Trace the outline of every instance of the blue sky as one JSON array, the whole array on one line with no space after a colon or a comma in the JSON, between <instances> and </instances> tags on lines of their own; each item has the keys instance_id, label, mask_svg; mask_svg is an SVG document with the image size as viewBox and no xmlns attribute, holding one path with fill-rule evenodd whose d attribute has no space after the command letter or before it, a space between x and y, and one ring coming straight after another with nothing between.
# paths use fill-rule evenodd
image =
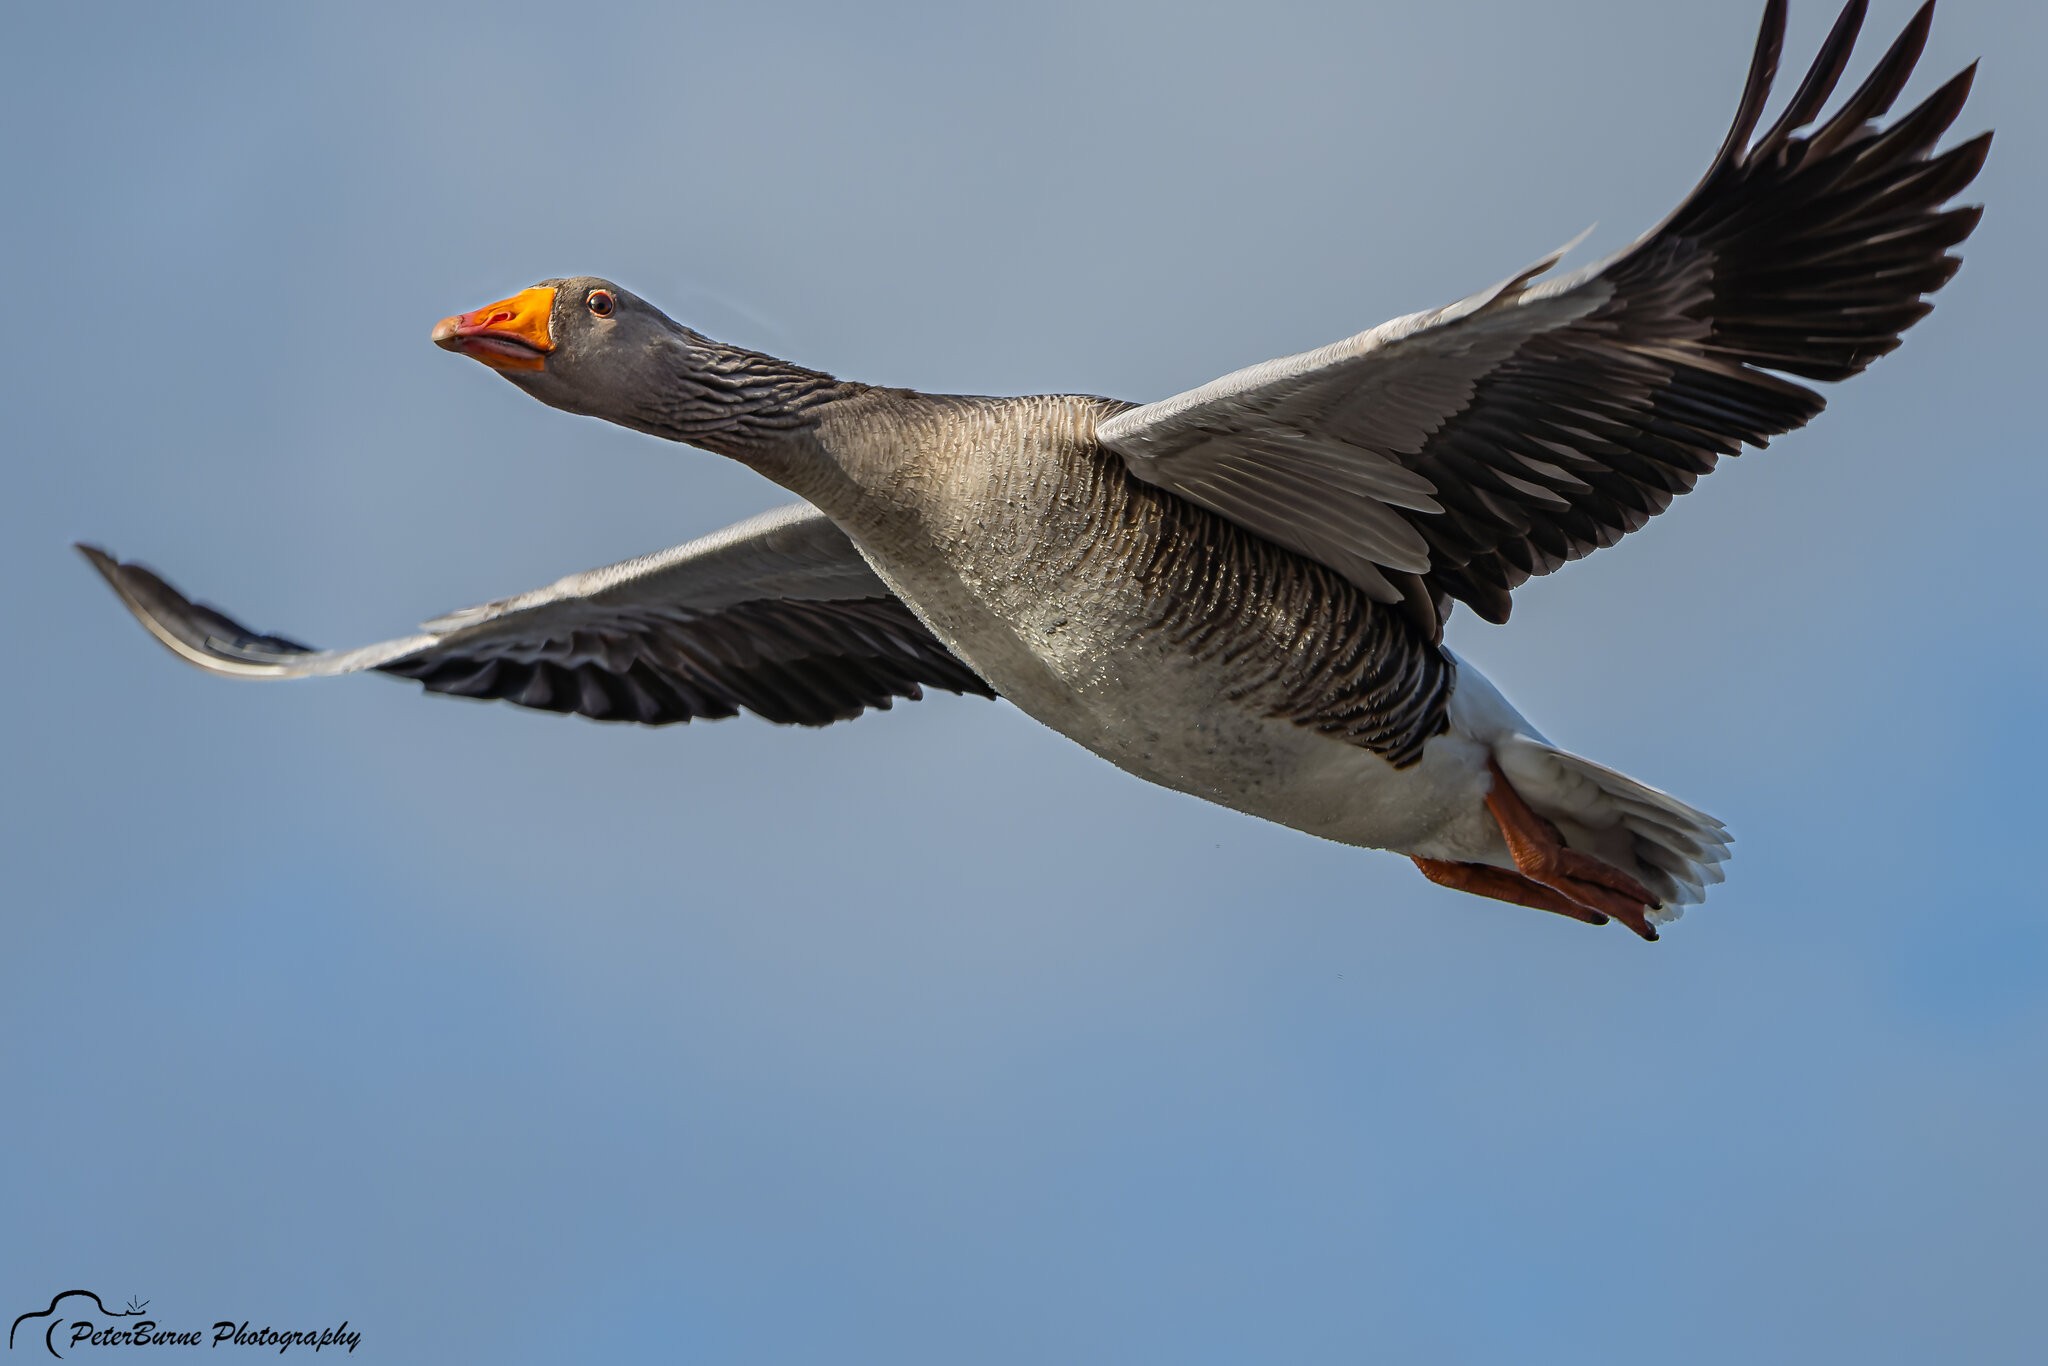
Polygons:
<instances>
[{"instance_id":1,"label":"blue sky","mask_svg":"<svg viewBox=\"0 0 2048 1366\"><path fill-rule=\"evenodd\" d=\"M1733 113L1761 3L1374 1L1341 5L711 6L12 6L0 17L14 326L2 330L11 457L0 525L6 953L0 955L0 1307L9 1317L76 1283L180 1321L351 1322L366 1362L2022 1361L2039 1353L2048 1199L2048 899L2039 868L2048 658L2039 585L2045 115L2040 6L1947 0L1914 93L1985 56L1963 132L2001 130L1975 194L1991 208L1939 310L1808 430L1730 465L1643 534L1522 591L1509 628L1461 619L1452 636L1552 738L1711 809L1738 832L1730 882L1656 945L1432 888L1404 860L1331 846L1140 784L1001 705L945 697L814 734L743 720L643 733L437 698L377 678L269 689L204 678L152 645L66 546L97 539L262 627L335 646L716 528L783 496L737 465L545 409L426 341L433 320L559 273L609 274L705 331L856 378L942 390L1161 396L1490 283L1597 221L1587 254L1620 246L1690 187ZM1799 0L1786 64L1803 67L1833 13ZM1862 70L1910 7L1877 0Z\"/></svg>"}]
</instances>

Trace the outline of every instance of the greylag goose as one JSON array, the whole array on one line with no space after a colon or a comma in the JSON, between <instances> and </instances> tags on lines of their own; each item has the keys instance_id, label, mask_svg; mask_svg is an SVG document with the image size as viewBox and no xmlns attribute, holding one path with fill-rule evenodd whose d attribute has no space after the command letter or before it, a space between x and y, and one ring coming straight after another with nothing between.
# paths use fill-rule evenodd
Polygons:
<instances>
[{"instance_id":1,"label":"greylag goose","mask_svg":"<svg viewBox=\"0 0 2048 1366\"><path fill-rule=\"evenodd\" d=\"M806 500L707 538L427 623L418 634L349 652L312 651L193 604L148 570L81 547L137 617L182 658L224 675L276 679L379 670L446 692L650 725L751 711L775 721L822 725L935 688L1000 697L1115 764L1153 782L1339 842L1405 853L1436 883L1598 925L1617 919L1645 939L1720 879L1730 843L1724 825L1674 798L1551 744L1441 638L1454 604L1504 623L1515 587L1639 528L1727 456L1803 425L1824 406L1807 381L1845 380L1891 350L1951 276L1981 210L1949 206L1985 162L1989 133L1936 152L1971 88L1971 67L1890 124L1881 124L1922 53L1933 6L1921 9L1855 92L1822 122L1866 13L1851 0L1780 117L1757 135L1783 42L1784 0L1770 0L1734 125L1703 179L1665 222L1607 261L1548 280L1557 253L1465 299L1145 405L1087 396L963 397L857 384L701 336L617 284L591 277L554 279L435 326L434 342L478 360L542 402L737 459Z\"/></svg>"}]
</instances>

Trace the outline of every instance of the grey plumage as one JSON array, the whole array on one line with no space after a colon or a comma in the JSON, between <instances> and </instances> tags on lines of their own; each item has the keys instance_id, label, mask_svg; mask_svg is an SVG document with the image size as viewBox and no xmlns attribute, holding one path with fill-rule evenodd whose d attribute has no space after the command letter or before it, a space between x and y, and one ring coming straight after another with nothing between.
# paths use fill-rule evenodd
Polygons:
<instances>
[{"instance_id":1,"label":"grey plumage","mask_svg":"<svg viewBox=\"0 0 2048 1366\"><path fill-rule=\"evenodd\" d=\"M995 398L931 395L854 383L700 336L618 286L592 277L555 279L436 326L434 341L478 359L540 401L738 459L810 503L670 551L428 623L420 634L356 651L312 652L191 603L147 570L86 551L139 618L174 651L218 673L285 678L379 669L443 691L650 725L750 710L773 720L820 725L935 687L1007 698L1028 714L1139 777L1330 839L1407 853L1435 882L1600 924L1618 918L1643 937L1722 878L1727 829L1688 804L1552 745L1440 637L1454 600L1502 622L1517 585L1639 528L1726 456L1802 425L1823 407L1810 382L1845 380L1894 347L1950 277L1980 211L1948 206L1984 163L1990 135L1935 151L1967 97L1973 68L1882 128L1924 45L1932 8L1921 9L1859 89L1822 121L1864 18L1865 0L1851 0L1782 115L1757 136L1784 35L1785 0L1770 0L1736 120L1706 176L1666 222L1605 263L1546 281L1561 252L1469 298L1146 405L1078 395Z\"/></svg>"},{"instance_id":2,"label":"grey plumage","mask_svg":"<svg viewBox=\"0 0 2048 1366\"><path fill-rule=\"evenodd\" d=\"M1138 474L1336 568L1383 602L1401 600L1400 575L1418 575L1431 598L1463 600L1491 622L1508 619L1511 589L1638 528L1727 456L1805 424L1825 406L1821 395L1789 378L1839 382L1893 349L1960 265L1951 250L1971 233L1982 210L1943 206L1972 181L1989 151L1988 132L1937 155L1933 147L1964 106L1974 65L1888 128L1874 126L1900 93L1924 45L1934 6L1922 7L1855 94L1808 135L1843 71L1865 15L1864 0L1848 5L1781 117L1753 143L1782 48L1785 0L1770 0L1738 115L1708 174L1665 222L1612 259L1553 282L1533 282L1556 258L1448 308L1400 319L1319 351L1250 368L1175 399L1134 409L1104 424L1100 438Z\"/></svg>"},{"instance_id":3,"label":"grey plumage","mask_svg":"<svg viewBox=\"0 0 2048 1366\"><path fill-rule=\"evenodd\" d=\"M923 686L993 697L988 685L943 647L888 590L837 528L813 509L802 505L770 512L674 549L566 578L544 589L453 613L426 623L420 633L349 651L317 651L281 637L254 632L209 607L191 602L147 568L119 562L95 547L79 547L145 625L174 651L199 666L230 676L273 678L329 676L371 670L420 681L427 690L615 721L654 725L733 716L742 708L773 721L820 726L922 695Z\"/></svg>"}]
</instances>

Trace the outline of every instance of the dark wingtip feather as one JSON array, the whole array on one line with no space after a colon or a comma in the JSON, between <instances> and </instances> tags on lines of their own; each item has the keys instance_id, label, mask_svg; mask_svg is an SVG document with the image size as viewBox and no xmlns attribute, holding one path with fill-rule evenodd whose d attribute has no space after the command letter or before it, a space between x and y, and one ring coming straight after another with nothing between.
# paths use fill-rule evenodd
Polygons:
<instances>
[{"instance_id":1,"label":"dark wingtip feather","mask_svg":"<svg viewBox=\"0 0 2048 1366\"><path fill-rule=\"evenodd\" d=\"M1753 155L1767 154L1796 132L1812 123L1838 85L1867 15L1868 0L1850 0L1839 16L1808 72L1780 117L1756 144Z\"/></svg>"},{"instance_id":2,"label":"dark wingtip feather","mask_svg":"<svg viewBox=\"0 0 2048 1366\"><path fill-rule=\"evenodd\" d=\"M119 589L124 567L118 558L101 547L81 541L73 543L73 548L111 585Z\"/></svg>"},{"instance_id":3,"label":"dark wingtip feather","mask_svg":"<svg viewBox=\"0 0 2048 1366\"><path fill-rule=\"evenodd\" d=\"M1861 131L1864 125L1888 112L1905 86L1924 51L1930 30L1934 9L1931 0L1915 14L1863 82L1833 118L1811 138L1807 155L1817 159L1828 155Z\"/></svg>"},{"instance_id":4,"label":"dark wingtip feather","mask_svg":"<svg viewBox=\"0 0 2048 1366\"><path fill-rule=\"evenodd\" d=\"M1934 5L1920 7L1852 95L1827 114L1868 14L1866 0L1849 0L1785 110L1746 153L1781 52L1786 6L1767 5L1754 60L1728 142L1707 175L1666 221L1600 272L1614 295L1581 325L1562 327L1489 375L1471 407L1522 405L1521 430L1542 438L1544 462L1560 456L1580 486L1566 513L1487 484L1464 464L1510 461L1516 453L1487 422L1461 417L1434 438L1428 473L1454 527L1426 532L1434 564L1430 582L1493 622L1506 621L1514 586L1635 530L1726 455L1802 426L1823 408L1823 396L1798 381L1846 380L1896 348L1961 264L1954 250L1978 226L1982 207L1948 205L1984 167L1992 139L1988 132L1937 150L1970 94L1977 66L1971 63L1904 115L1885 121L1927 47ZM1543 407L1561 403L1572 416L1544 427Z\"/></svg>"},{"instance_id":5,"label":"dark wingtip feather","mask_svg":"<svg viewBox=\"0 0 2048 1366\"><path fill-rule=\"evenodd\" d=\"M286 637L255 631L205 603L194 601L145 565L122 561L102 549L84 542L74 545L112 589L133 617L164 645L197 666L221 671L219 665L277 665L280 656L313 654L310 647Z\"/></svg>"},{"instance_id":6,"label":"dark wingtip feather","mask_svg":"<svg viewBox=\"0 0 2048 1366\"><path fill-rule=\"evenodd\" d=\"M1924 168L1925 182L1915 187L1930 202L1938 203L1949 199L1969 186L1981 171L1988 157L1993 135L1987 130L1928 160ZM1950 218L1965 211L1969 206L1944 211L1941 217ZM1977 213L1981 216L1981 206L1976 206ZM1974 230L1974 218L1969 227Z\"/></svg>"},{"instance_id":7,"label":"dark wingtip feather","mask_svg":"<svg viewBox=\"0 0 2048 1366\"><path fill-rule=\"evenodd\" d=\"M1916 107L1900 119L1884 136L1895 138L1900 145L1931 147L1959 116L1973 88L1979 63L1972 62L1939 87Z\"/></svg>"},{"instance_id":8,"label":"dark wingtip feather","mask_svg":"<svg viewBox=\"0 0 2048 1366\"><path fill-rule=\"evenodd\" d=\"M1755 47L1752 63L1735 118L1715 162L1716 167L1732 164L1740 159L1760 119L1774 82L1782 52L1786 26L1787 0L1768 0Z\"/></svg>"},{"instance_id":9,"label":"dark wingtip feather","mask_svg":"<svg viewBox=\"0 0 2048 1366\"><path fill-rule=\"evenodd\" d=\"M119 559L98 546L83 542L74 542L73 547L81 554L128 609L147 625L149 609L130 580L135 568L123 564ZM167 585L161 585L182 605L189 605Z\"/></svg>"}]
</instances>

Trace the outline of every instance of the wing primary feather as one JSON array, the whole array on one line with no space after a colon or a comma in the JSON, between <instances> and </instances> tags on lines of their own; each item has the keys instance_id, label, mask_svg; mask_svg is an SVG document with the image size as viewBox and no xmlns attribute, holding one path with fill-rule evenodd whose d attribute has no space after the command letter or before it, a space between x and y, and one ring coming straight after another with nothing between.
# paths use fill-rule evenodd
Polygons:
<instances>
[{"instance_id":1,"label":"wing primary feather","mask_svg":"<svg viewBox=\"0 0 2048 1366\"><path fill-rule=\"evenodd\" d=\"M1776 122L1757 141L1749 156L1760 157L1774 154L1790 135L1813 123L1838 85L1867 15L1867 0L1851 0L1838 17L1813 64Z\"/></svg>"},{"instance_id":2,"label":"wing primary feather","mask_svg":"<svg viewBox=\"0 0 2048 1366\"><path fill-rule=\"evenodd\" d=\"M1740 161L1767 103L1781 57L1787 17L1787 0L1768 0L1759 31L1751 66L1733 123L1714 162L1715 173Z\"/></svg>"},{"instance_id":3,"label":"wing primary feather","mask_svg":"<svg viewBox=\"0 0 2048 1366\"><path fill-rule=\"evenodd\" d=\"M179 656L212 672L247 678L313 677L372 670L417 681L429 691L652 725L730 716L743 708L773 720L818 726L922 695L925 686L992 697L993 689L928 631L872 572L846 537L814 510L803 506L766 515L668 552L566 578L547 588L436 618L437 630L351 651L313 651L284 638L251 632L232 619L184 597L153 572L82 544L80 551L146 628Z\"/></svg>"},{"instance_id":4,"label":"wing primary feather","mask_svg":"<svg viewBox=\"0 0 2048 1366\"><path fill-rule=\"evenodd\" d=\"M1804 154L1811 160L1825 159L1846 142L1861 133L1870 121L1885 114L1900 94L1924 50L1931 26L1934 9L1934 0L1928 0L1916 12L1861 85L1838 112L1808 142Z\"/></svg>"}]
</instances>

